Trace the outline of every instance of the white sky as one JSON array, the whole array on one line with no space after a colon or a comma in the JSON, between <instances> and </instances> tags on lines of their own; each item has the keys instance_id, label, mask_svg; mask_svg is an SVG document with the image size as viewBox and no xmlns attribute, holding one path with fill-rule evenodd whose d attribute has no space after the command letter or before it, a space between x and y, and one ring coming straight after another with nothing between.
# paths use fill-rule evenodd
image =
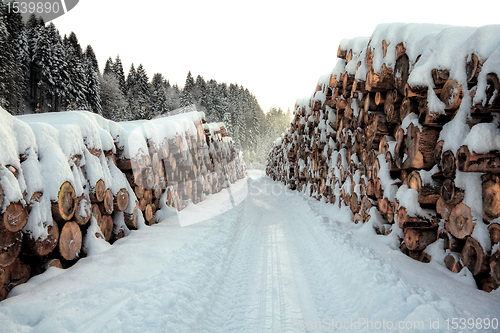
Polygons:
<instances>
[{"instance_id":1,"label":"white sky","mask_svg":"<svg viewBox=\"0 0 500 333\"><path fill-rule=\"evenodd\" d=\"M53 21L62 35L75 32L83 48L91 44L97 56L101 72L108 57L115 58L118 53L121 57L126 75L132 62L137 66L142 63L151 78L154 73L161 72L170 82L183 86L187 74L190 69L194 77L201 75L207 80L212 78L220 82L237 83L246 87L255 95L264 111L273 106L293 109L296 99L312 94L319 77L331 71L336 63L336 52L341 39L362 36L370 36L378 23L400 22L437 23L456 25L479 26L499 23L496 0L471 2L428 0L371 1L305 0L254 0L250 1L224 0L169 0L157 1L81 0L73 10Z\"/></svg>"}]
</instances>

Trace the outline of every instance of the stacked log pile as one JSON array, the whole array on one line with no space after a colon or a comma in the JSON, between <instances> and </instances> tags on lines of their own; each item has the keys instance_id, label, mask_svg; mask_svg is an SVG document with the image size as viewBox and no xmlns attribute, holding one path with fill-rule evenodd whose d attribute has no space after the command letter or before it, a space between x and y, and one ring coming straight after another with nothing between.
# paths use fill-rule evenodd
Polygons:
<instances>
[{"instance_id":1,"label":"stacked log pile","mask_svg":"<svg viewBox=\"0 0 500 333\"><path fill-rule=\"evenodd\" d=\"M0 300L5 298L12 288L51 266L69 267L86 254L85 243L96 237L111 243L140 227L156 223L156 213L160 208L181 210L191 202L196 204L209 195L217 192L245 176L244 164L225 128L223 123L206 124L203 112L193 112L147 121L115 123L88 112L70 112L13 117L0 108L0 219Z\"/></svg>"},{"instance_id":2,"label":"stacked log pile","mask_svg":"<svg viewBox=\"0 0 500 333\"><path fill-rule=\"evenodd\" d=\"M332 72L320 78L314 94L309 98L297 101L291 126L275 144L269 156L267 170L269 176L317 199L351 209L354 223L371 222L378 233L398 235L401 243L401 250L414 259L428 263L437 247L446 255L443 264L456 274L465 267L473 274L479 288L488 291L500 287L500 132L498 128L500 105L500 27L469 28L411 24L379 25L371 37L342 41L337 53L338 63Z\"/></svg>"}]
</instances>

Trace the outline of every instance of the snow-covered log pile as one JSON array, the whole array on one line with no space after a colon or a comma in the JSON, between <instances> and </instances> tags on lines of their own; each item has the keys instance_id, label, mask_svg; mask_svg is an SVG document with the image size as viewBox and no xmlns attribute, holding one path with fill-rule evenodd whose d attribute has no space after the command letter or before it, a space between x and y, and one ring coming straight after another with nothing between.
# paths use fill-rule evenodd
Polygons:
<instances>
[{"instance_id":1,"label":"snow-covered log pile","mask_svg":"<svg viewBox=\"0 0 500 333\"><path fill-rule=\"evenodd\" d=\"M232 141L228 136L222 123L206 124L203 113L196 111L148 121L116 123L89 112L79 111L31 115L14 117L0 107L0 299L5 298L11 288L52 265L67 267L90 251L98 238L111 243L128 234L131 230L155 223L155 213L161 208L182 210L189 202L198 203L208 194L215 193L244 176L244 164Z\"/></svg>"},{"instance_id":2,"label":"snow-covered log pile","mask_svg":"<svg viewBox=\"0 0 500 333\"><path fill-rule=\"evenodd\" d=\"M400 237L402 251L414 259L426 262L433 257L455 273L466 267L475 276L479 288L489 291L500 286L500 134L499 130L500 92L500 26L487 26L479 28L416 24L388 24L378 26L370 38L358 38L342 41L337 53L338 61L332 72L320 78L313 97L297 101L290 129L275 144L268 161L267 174L318 199L350 208L355 223L372 222L380 234L397 233Z\"/></svg>"}]
</instances>

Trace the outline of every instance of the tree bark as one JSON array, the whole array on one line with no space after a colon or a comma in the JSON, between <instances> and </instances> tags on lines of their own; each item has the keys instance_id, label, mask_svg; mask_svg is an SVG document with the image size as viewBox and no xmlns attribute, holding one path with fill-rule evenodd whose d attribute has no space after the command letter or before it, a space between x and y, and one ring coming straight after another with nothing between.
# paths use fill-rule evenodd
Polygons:
<instances>
[{"instance_id":1,"label":"tree bark","mask_svg":"<svg viewBox=\"0 0 500 333\"><path fill-rule=\"evenodd\" d=\"M397 58L395 66L395 87L399 92L400 94L404 95L405 93L405 88L408 80L409 74L409 70L410 64L408 56L405 54L403 54Z\"/></svg>"},{"instance_id":2,"label":"tree bark","mask_svg":"<svg viewBox=\"0 0 500 333\"><path fill-rule=\"evenodd\" d=\"M412 168L417 169L423 169L430 170L434 165L434 151L440 131L437 129L429 127L425 127L421 130L416 126L410 125L407 131L406 150L407 158L403 163L403 169L408 169Z\"/></svg>"},{"instance_id":3,"label":"tree bark","mask_svg":"<svg viewBox=\"0 0 500 333\"><path fill-rule=\"evenodd\" d=\"M423 229L417 228L404 228L405 242L408 250L415 251L421 251L425 249L428 245L436 241L437 237L437 233L435 228L427 228Z\"/></svg>"},{"instance_id":4,"label":"tree bark","mask_svg":"<svg viewBox=\"0 0 500 333\"><path fill-rule=\"evenodd\" d=\"M42 239L33 239L30 234L25 234L23 238L23 243L22 252L27 255L40 257L45 256L52 252L57 246L59 239L59 229L56 223L54 221L52 225L45 226L47 233L46 238Z\"/></svg>"},{"instance_id":5,"label":"tree bark","mask_svg":"<svg viewBox=\"0 0 500 333\"><path fill-rule=\"evenodd\" d=\"M22 231L13 232L9 231L2 225L0 227L0 267L5 267L10 265L18 256L21 250L22 242Z\"/></svg>"},{"instance_id":6,"label":"tree bark","mask_svg":"<svg viewBox=\"0 0 500 333\"><path fill-rule=\"evenodd\" d=\"M496 173L500 173L500 153L495 151L484 154L478 154L470 152L467 146L465 145L460 147L457 153L457 166L460 171L465 172L481 172Z\"/></svg>"}]
</instances>

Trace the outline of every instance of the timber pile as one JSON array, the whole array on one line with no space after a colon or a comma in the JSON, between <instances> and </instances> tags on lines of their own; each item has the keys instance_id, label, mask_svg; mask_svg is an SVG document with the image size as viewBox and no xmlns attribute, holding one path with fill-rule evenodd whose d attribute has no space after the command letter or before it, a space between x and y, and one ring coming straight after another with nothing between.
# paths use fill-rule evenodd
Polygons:
<instances>
[{"instance_id":1,"label":"timber pile","mask_svg":"<svg viewBox=\"0 0 500 333\"><path fill-rule=\"evenodd\" d=\"M84 244L92 244L92 238L99 238L111 243L142 226L156 223L155 213L162 207L182 210L189 202L198 203L208 195L217 192L245 176L244 164L232 141L228 136L223 123L207 124L203 112L193 112L147 121L115 123L88 112L70 112L13 117L0 108L0 222L0 300L5 298L12 288L51 266L69 267L86 254Z\"/></svg>"},{"instance_id":2,"label":"timber pile","mask_svg":"<svg viewBox=\"0 0 500 333\"><path fill-rule=\"evenodd\" d=\"M332 72L320 78L314 94L309 98L297 101L291 126L275 144L269 156L267 170L269 176L319 200L350 208L355 223L372 223L378 233L398 235L403 253L417 260L428 263L437 248L445 257L443 264L455 273L466 267L473 274L479 288L488 291L500 287L500 132L498 128L500 105L500 27L490 26L479 28L450 27L416 24L389 24L378 26L371 37L343 40L337 51L338 63Z\"/></svg>"}]
</instances>

